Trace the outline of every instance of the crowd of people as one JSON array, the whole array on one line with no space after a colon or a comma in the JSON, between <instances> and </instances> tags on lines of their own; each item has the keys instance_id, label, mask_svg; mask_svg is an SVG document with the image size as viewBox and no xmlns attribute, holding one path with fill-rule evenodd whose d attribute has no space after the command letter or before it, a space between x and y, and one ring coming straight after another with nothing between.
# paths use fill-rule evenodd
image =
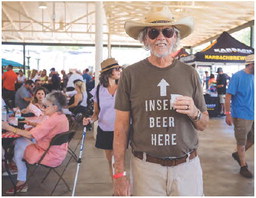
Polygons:
<instances>
[{"instance_id":1,"label":"crowd of people","mask_svg":"<svg viewBox=\"0 0 256 198\"><path fill-rule=\"evenodd\" d=\"M9 65L6 69L7 71L3 73L2 80L3 85L2 88L3 98L5 102L10 108L17 107L21 109L26 108L32 99L33 94L34 96L34 91L40 87L44 87L48 93L54 90L60 90L64 92L70 91L75 89L74 80L80 79L84 83L85 83L84 87L87 94L93 88L95 83L92 74L89 74L89 70L85 69L83 73L82 73L75 69L70 69L70 71L67 75L63 69L61 72L62 78L55 69L56 68L51 68L48 76L46 69L41 70L43 71L38 71L34 69L28 72L27 78L21 69L17 75L13 70L13 66ZM72 93L66 93L71 97L76 91Z\"/></svg>"},{"instance_id":2,"label":"crowd of people","mask_svg":"<svg viewBox=\"0 0 256 198\"><path fill-rule=\"evenodd\" d=\"M41 141L50 140L49 136L68 129L67 121L63 114L63 107L69 108L72 113L83 112L86 107L86 102L89 91L92 95L94 102L94 112L92 116L83 119L84 125L98 121L97 135L95 146L104 151L109 165L109 169L113 184L114 195L123 196L133 195L138 196L169 196L173 195L190 196L203 196L203 173L198 153L198 131L203 131L207 128L209 117L199 76L195 69L176 59L171 55L176 49L180 40L190 35L193 30L193 20L188 17L175 22L168 8L163 8L162 10L153 12L143 21L126 21L125 26L125 32L131 37L141 42L145 48L150 51L149 57L123 69L114 58L109 58L101 62L100 83L91 90L87 82L92 80L86 69L83 75L74 70L71 75L67 75L62 71L62 87L57 73L53 67L47 79L45 71L42 79L37 79L35 72L31 72L31 78L24 81L20 88L15 92L15 84L9 85L10 80L18 81L11 68L8 69L9 75L3 75L3 87L8 97L4 99L7 103L11 97L20 97L15 102L16 106L20 107L24 113L30 113L29 104L36 106L52 119L43 121L42 124L36 125L30 132L15 128L3 122L3 128L23 136L15 144L15 152L14 159L18 167L18 178L17 189L26 188L26 168L21 160L21 155L27 160L33 162L39 154L35 149L36 145L40 146ZM216 81L212 74L207 79L208 89L214 83L221 102L221 114L226 114L226 121L228 125L234 124L235 135L237 142L237 151L231 154L240 166L240 174L247 178L253 178L245 159L245 151L254 144L254 55L250 55L246 61L246 67L231 78L229 87L227 91L227 77L221 68L217 70L218 75ZM131 146L131 166L130 181L127 176L125 164L125 156L128 142ZM32 93L35 88L36 79L51 84L50 95L43 89L37 88L41 86L40 82L33 95ZM70 96L70 103L66 105L66 96ZM60 154L59 160L63 159L64 150ZM63 89L66 95L59 91L51 91ZM80 109L73 109L79 104ZM29 157L28 152L34 153Z\"/></svg>"}]
</instances>

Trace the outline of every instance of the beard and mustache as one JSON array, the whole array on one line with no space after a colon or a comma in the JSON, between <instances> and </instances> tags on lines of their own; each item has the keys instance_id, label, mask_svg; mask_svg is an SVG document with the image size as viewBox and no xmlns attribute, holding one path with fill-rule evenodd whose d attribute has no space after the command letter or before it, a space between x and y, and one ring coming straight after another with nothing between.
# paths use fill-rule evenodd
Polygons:
<instances>
[{"instance_id":1,"label":"beard and mustache","mask_svg":"<svg viewBox=\"0 0 256 198\"><path fill-rule=\"evenodd\" d=\"M162 58L169 55L173 52L174 52L176 48L175 45L170 45L169 43L169 47L167 42L163 40L158 40L160 41L157 41L153 44L147 46L147 47L153 55L159 58ZM154 49L154 46L158 46L160 47L167 48L166 51L161 53L162 52L156 52L158 51Z\"/></svg>"}]
</instances>

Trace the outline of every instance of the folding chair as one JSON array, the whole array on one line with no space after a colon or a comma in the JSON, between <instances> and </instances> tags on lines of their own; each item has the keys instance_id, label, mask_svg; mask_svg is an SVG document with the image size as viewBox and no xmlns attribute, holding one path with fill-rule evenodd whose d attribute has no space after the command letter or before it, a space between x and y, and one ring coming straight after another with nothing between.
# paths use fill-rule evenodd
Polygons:
<instances>
[{"instance_id":1,"label":"folding chair","mask_svg":"<svg viewBox=\"0 0 256 198\"><path fill-rule=\"evenodd\" d=\"M66 115L69 121L69 123L70 129L74 130L78 128L77 127L80 125L81 127L82 125L83 114L81 113L79 113L75 115L74 114L68 115Z\"/></svg>"},{"instance_id":2,"label":"folding chair","mask_svg":"<svg viewBox=\"0 0 256 198\"><path fill-rule=\"evenodd\" d=\"M70 152L71 149L69 147L68 151L71 155L71 156L68 162L65 166L62 172L60 174L56 169L61 166L62 166L63 163L60 165L56 167L47 166L42 164L41 163L47 153L51 147L52 146L61 145L65 143L69 143L73 137L75 133L75 131L70 131L62 133L55 135L51 141L49 146L40 159L37 163L33 164L28 164L34 166L36 166L35 167L29 176L27 180L27 184L32 177L39 166L44 167L49 169L48 171L42 180L41 183L43 183L46 179L50 173L52 171L53 171L59 176L58 180L53 189L50 195L52 195L60 181L61 180L63 181L69 191L71 191L69 186L63 177L63 175L72 157L74 158Z\"/></svg>"}]
</instances>

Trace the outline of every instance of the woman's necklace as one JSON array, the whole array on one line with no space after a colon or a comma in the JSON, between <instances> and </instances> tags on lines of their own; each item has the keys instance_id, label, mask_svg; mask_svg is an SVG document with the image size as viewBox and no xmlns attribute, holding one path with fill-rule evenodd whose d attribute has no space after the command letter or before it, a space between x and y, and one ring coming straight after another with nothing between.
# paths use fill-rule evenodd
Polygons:
<instances>
[{"instance_id":1,"label":"woman's necklace","mask_svg":"<svg viewBox=\"0 0 256 198\"><path fill-rule=\"evenodd\" d=\"M111 86L108 87L108 90L109 92L112 96L113 97L117 88L117 87L116 83L115 85Z\"/></svg>"}]
</instances>

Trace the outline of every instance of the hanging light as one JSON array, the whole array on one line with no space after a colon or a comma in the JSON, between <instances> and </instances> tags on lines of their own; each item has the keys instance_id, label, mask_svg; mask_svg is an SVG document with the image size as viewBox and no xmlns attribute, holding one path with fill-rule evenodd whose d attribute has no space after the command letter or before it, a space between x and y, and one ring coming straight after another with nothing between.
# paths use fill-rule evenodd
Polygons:
<instances>
[{"instance_id":1,"label":"hanging light","mask_svg":"<svg viewBox=\"0 0 256 198\"><path fill-rule=\"evenodd\" d=\"M40 2L39 4L39 8L42 9L46 9L47 7L46 2Z\"/></svg>"},{"instance_id":2,"label":"hanging light","mask_svg":"<svg viewBox=\"0 0 256 198\"><path fill-rule=\"evenodd\" d=\"M183 10L180 8L176 8L175 11L177 12L181 12Z\"/></svg>"}]
</instances>

